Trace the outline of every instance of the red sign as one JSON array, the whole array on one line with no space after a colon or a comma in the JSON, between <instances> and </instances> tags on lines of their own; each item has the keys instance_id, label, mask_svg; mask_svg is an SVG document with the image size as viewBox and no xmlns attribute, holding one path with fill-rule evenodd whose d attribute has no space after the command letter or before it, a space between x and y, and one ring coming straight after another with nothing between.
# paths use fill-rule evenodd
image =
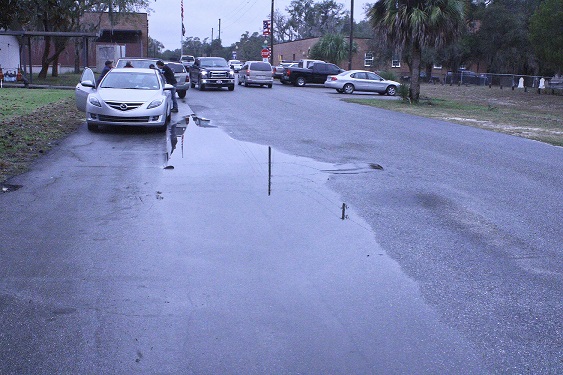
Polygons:
<instances>
[{"instance_id":1,"label":"red sign","mask_svg":"<svg viewBox=\"0 0 563 375\"><path fill-rule=\"evenodd\" d=\"M261 50L261 55L263 58L267 58L270 57L270 53L269 49L265 48Z\"/></svg>"}]
</instances>

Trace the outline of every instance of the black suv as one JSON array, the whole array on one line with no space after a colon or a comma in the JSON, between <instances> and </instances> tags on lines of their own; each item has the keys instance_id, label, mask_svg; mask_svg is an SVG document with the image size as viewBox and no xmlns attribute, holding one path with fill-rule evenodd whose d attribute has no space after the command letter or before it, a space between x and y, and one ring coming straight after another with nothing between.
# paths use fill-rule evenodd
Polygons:
<instances>
[{"instance_id":1,"label":"black suv","mask_svg":"<svg viewBox=\"0 0 563 375\"><path fill-rule=\"evenodd\" d=\"M198 57L190 69L190 75L191 87L193 88L197 85L200 91L202 91L209 87L215 87L217 88L228 87L229 91L233 91L235 87L235 79L233 70L229 66L224 58L218 57Z\"/></svg>"}]
</instances>

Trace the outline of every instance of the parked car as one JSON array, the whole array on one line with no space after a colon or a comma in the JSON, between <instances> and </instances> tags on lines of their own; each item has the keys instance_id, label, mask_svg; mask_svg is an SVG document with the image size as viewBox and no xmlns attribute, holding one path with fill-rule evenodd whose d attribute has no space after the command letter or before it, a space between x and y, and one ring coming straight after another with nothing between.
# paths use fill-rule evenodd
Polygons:
<instances>
[{"instance_id":1,"label":"parked car","mask_svg":"<svg viewBox=\"0 0 563 375\"><path fill-rule=\"evenodd\" d=\"M224 58L220 57L199 57L195 59L194 65L190 69L190 83L192 88L197 85L200 91L202 91L210 87L219 88L228 87L229 91L233 91L235 87L235 78L233 70L229 66Z\"/></svg>"},{"instance_id":2,"label":"parked car","mask_svg":"<svg viewBox=\"0 0 563 375\"><path fill-rule=\"evenodd\" d=\"M285 62L273 67L273 77L279 79L282 77L286 68L294 67L298 67L298 63L294 62Z\"/></svg>"},{"instance_id":3,"label":"parked car","mask_svg":"<svg viewBox=\"0 0 563 375\"><path fill-rule=\"evenodd\" d=\"M97 87L94 72L87 67L83 73L80 81L75 90L75 97L77 108L81 111L86 112L86 121L89 130L96 131L100 125L121 126L138 126L155 127L164 132L171 118L172 101L171 96L172 85L166 84L163 76L155 69L131 68L114 68L105 75Z\"/></svg>"},{"instance_id":4,"label":"parked car","mask_svg":"<svg viewBox=\"0 0 563 375\"><path fill-rule=\"evenodd\" d=\"M328 76L324 84L325 87L336 89L336 92L350 94L356 91L376 92L382 95L386 94L392 96L396 95L397 89L400 85L398 82L385 79L373 72L361 70L351 70L335 75Z\"/></svg>"},{"instance_id":5,"label":"parked car","mask_svg":"<svg viewBox=\"0 0 563 375\"><path fill-rule=\"evenodd\" d=\"M241 68L242 68L243 64L241 61L237 60L230 60L229 59L228 64L232 70L233 69L235 73L238 73Z\"/></svg>"},{"instance_id":6,"label":"parked car","mask_svg":"<svg viewBox=\"0 0 563 375\"><path fill-rule=\"evenodd\" d=\"M180 59L180 63L181 63L188 69L194 64L195 60L194 56L190 55L182 55Z\"/></svg>"},{"instance_id":7,"label":"parked car","mask_svg":"<svg viewBox=\"0 0 563 375\"><path fill-rule=\"evenodd\" d=\"M188 89L190 88L190 83L189 74L184 65L178 62L165 62L166 65L171 68L174 73L175 78L177 81L176 90L176 94L177 92L179 98L184 98Z\"/></svg>"},{"instance_id":8,"label":"parked car","mask_svg":"<svg viewBox=\"0 0 563 375\"><path fill-rule=\"evenodd\" d=\"M256 61L247 61L243 66L239 72L238 77L238 85L244 84L247 88L250 85L268 86L268 88L272 88L273 82L272 66L268 62Z\"/></svg>"},{"instance_id":9,"label":"parked car","mask_svg":"<svg viewBox=\"0 0 563 375\"><path fill-rule=\"evenodd\" d=\"M441 83L441 80L439 76L433 75L429 78L427 73L425 71L421 71L419 75L420 80L418 81L420 82L437 84L435 83ZM411 76L407 75L400 77L401 81L405 83L410 83L411 81Z\"/></svg>"},{"instance_id":10,"label":"parked car","mask_svg":"<svg viewBox=\"0 0 563 375\"><path fill-rule=\"evenodd\" d=\"M455 73L451 71L447 72L444 82L446 84L462 84L466 85L470 84L481 85L487 85L491 82L487 74L479 74L469 70L460 69Z\"/></svg>"}]
</instances>

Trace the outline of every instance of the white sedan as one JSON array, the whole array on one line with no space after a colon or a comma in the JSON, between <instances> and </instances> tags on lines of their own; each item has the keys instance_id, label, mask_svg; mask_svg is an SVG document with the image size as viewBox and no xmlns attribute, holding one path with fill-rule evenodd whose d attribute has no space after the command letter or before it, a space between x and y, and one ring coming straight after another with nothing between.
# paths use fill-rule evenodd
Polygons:
<instances>
[{"instance_id":1,"label":"white sedan","mask_svg":"<svg viewBox=\"0 0 563 375\"><path fill-rule=\"evenodd\" d=\"M80 83L76 86L75 93L76 104L78 109L86 113L86 120L89 130L96 131L100 125L121 126L136 126L157 127L160 131L165 131L170 121L172 104L171 93L173 86L165 83L163 76L155 69L129 68L114 68L107 73L96 88L95 74L87 67L82 75Z\"/></svg>"},{"instance_id":2,"label":"white sedan","mask_svg":"<svg viewBox=\"0 0 563 375\"><path fill-rule=\"evenodd\" d=\"M336 75L328 76L324 84L325 87L336 89L336 92L350 94L356 91L376 92L382 95L386 94L392 96L396 95L400 83L385 79L373 72L362 70L349 70Z\"/></svg>"}]
</instances>

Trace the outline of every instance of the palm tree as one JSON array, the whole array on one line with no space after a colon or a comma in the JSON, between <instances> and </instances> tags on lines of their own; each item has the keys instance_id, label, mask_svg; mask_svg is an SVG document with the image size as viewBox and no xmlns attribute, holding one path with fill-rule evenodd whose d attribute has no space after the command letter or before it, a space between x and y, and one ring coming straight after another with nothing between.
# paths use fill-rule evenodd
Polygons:
<instances>
[{"instance_id":1,"label":"palm tree","mask_svg":"<svg viewBox=\"0 0 563 375\"><path fill-rule=\"evenodd\" d=\"M324 60L337 65L345 61L348 56L349 48L349 42L342 34L326 34L320 38L318 42L313 45L309 54L311 58L316 59ZM354 42L352 48L354 52L358 49Z\"/></svg>"},{"instance_id":2,"label":"palm tree","mask_svg":"<svg viewBox=\"0 0 563 375\"><path fill-rule=\"evenodd\" d=\"M419 79L422 51L426 47L441 47L457 39L461 33L464 25L464 0L378 0L368 12L368 17L375 30L389 42L404 50L409 48L412 61L410 68L411 84L409 91L409 97L412 102L418 102L420 93L420 84Z\"/></svg>"}]
</instances>

